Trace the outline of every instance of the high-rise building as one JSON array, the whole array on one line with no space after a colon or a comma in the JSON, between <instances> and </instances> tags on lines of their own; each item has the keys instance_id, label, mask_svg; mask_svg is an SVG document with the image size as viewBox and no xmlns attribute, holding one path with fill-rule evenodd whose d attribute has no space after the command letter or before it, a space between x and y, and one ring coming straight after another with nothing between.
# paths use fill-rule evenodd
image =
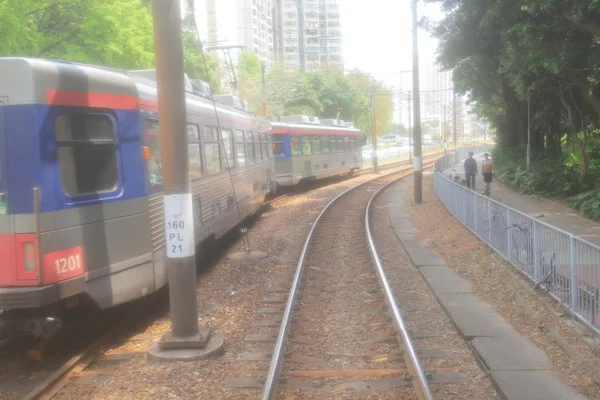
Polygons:
<instances>
[{"instance_id":1,"label":"high-rise building","mask_svg":"<svg viewBox=\"0 0 600 400\"><path fill-rule=\"evenodd\" d=\"M275 50L277 59L282 62L286 69L297 69L314 70L324 67L343 67L342 44L340 34L341 24L338 0L275 0L274 17L275 37Z\"/></svg>"},{"instance_id":2,"label":"high-rise building","mask_svg":"<svg viewBox=\"0 0 600 400\"><path fill-rule=\"evenodd\" d=\"M453 100L452 94L453 84L451 71L442 71L436 63L428 64L421 68L422 76L421 80L422 114L424 120L433 119L443 121L445 114L447 118L452 114Z\"/></svg>"},{"instance_id":3,"label":"high-rise building","mask_svg":"<svg viewBox=\"0 0 600 400\"><path fill-rule=\"evenodd\" d=\"M274 49L273 40L273 4L272 0L237 0L237 41L239 45L244 45L249 50L255 53L268 69L271 66Z\"/></svg>"}]
</instances>

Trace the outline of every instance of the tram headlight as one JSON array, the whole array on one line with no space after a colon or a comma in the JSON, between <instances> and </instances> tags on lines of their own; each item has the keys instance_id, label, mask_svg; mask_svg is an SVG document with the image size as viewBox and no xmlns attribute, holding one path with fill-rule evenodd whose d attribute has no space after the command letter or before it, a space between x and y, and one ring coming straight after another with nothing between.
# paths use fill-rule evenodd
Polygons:
<instances>
[{"instance_id":1,"label":"tram headlight","mask_svg":"<svg viewBox=\"0 0 600 400\"><path fill-rule=\"evenodd\" d=\"M26 272L34 272L36 265L36 259L35 244L30 242L22 243L23 271Z\"/></svg>"}]
</instances>

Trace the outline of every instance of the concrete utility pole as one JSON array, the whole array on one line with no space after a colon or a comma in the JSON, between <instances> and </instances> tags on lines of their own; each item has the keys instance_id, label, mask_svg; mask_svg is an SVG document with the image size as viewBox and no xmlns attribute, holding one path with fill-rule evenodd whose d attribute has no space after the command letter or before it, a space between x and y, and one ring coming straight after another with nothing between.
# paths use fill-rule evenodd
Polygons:
<instances>
[{"instance_id":1,"label":"concrete utility pole","mask_svg":"<svg viewBox=\"0 0 600 400\"><path fill-rule=\"evenodd\" d=\"M531 95L531 87L529 87L527 91L527 135L526 162L526 166L528 171L530 168L531 146L531 132L530 127L531 123L530 101Z\"/></svg>"},{"instance_id":2,"label":"concrete utility pole","mask_svg":"<svg viewBox=\"0 0 600 400\"><path fill-rule=\"evenodd\" d=\"M267 118L267 112L266 93L266 88L265 71L266 67L264 62L261 62L261 72L262 92L262 107L263 117Z\"/></svg>"},{"instance_id":3,"label":"concrete utility pole","mask_svg":"<svg viewBox=\"0 0 600 400\"><path fill-rule=\"evenodd\" d=\"M413 110L414 116L414 157L413 161L414 177L414 200L415 204L422 204L422 152L420 102L419 71L418 48L418 36L417 13L417 0L412 0L412 17L413 39Z\"/></svg>"},{"instance_id":4,"label":"concrete utility pole","mask_svg":"<svg viewBox=\"0 0 600 400\"><path fill-rule=\"evenodd\" d=\"M448 142L448 132L447 125L446 104L444 104L443 108L444 112L443 121L443 134L444 150L444 154L447 154Z\"/></svg>"},{"instance_id":5,"label":"concrete utility pole","mask_svg":"<svg viewBox=\"0 0 600 400\"><path fill-rule=\"evenodd\" d=\"M377 149L377 143L376 120L376 85L375 78L372 78L373 85L372 90L371 110L372 128L373 155L373 162L374 172L376 173L378 172Z\"/></svg>"},{"instance_id":6,"label":"concrete utility pole","mask_svg":"<svg viewBox=\"0 0 600 400\"><path fill-rule=\"evenodd\" d=\"M453 94L453 134L454 146L455 152L457 149L457 134L456 115L456 95L454 91Z\"/></svg>"},{"instance_id":7,"label":"concrete utility pole","mask_svg":"<svg viewBox=\"0 0 600 400\"><path fill-rule=\"evenodd\" d=\"M152 358L167 360L191 360L208 356L220 350L223 344L223 339L211 333L210 327L199 327L196 292L196 268L192 200L189 170L185 84L183 66L183 53L180 1L154 0L153 5L154 34L156 61L156 73L158 93L160 151L162 160L164 217L165 221L166 256L165 261L169 279L170 307L172 321L170 330L156 343L147 350Z\"/></svg>"},{"instance_id":8,"label":"concrete utility pole","mask_svg":"<svg viewBox=\"0 0 600 400\"><path fill-rule=\"evenodd\" d=\"M298 42L299 60L299 64L300 70L306 70L306 65L305 42L305 23L304 4L304 0L297 0L298 25Z\"/></svg>"},{"instance_id":9,"label":"concrete utility pole","mask_svg":"<svg viewBox=\"0 0 600 400\"><path fill-rule=\"evenodd\" d=\"M412 107L411 109L412 95L410 90L408 93L408 118L409 144L409 162L412 162L413 158L412 157L412 148L413 144L412 137L413 134L412 131L411 121L412 117Z\"/></svg>"}]
</instances>

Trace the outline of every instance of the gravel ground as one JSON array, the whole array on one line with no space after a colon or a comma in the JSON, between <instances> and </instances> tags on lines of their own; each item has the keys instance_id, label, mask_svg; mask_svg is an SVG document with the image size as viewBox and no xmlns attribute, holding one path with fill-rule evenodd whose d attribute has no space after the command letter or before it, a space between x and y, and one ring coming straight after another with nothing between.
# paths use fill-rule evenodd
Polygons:
<instances>
[{"instance_id":1,"label":"gravel ground","mask_svg":"<svg viewBox=\"0 0 600 400\"><path fill-rule=\"evenodd\" d=\"M152 341L157 340L169 327L169 321L165 318L138 332L138 336L108 350L106 354L129 354L132 358L115 363L97 363L90 369L102 372L102 376L84 376L68 384L56 397L56 399L235 399L256 398L259 392L255 389L236 389L225 386L228 379L243 376L256 377L268 369L268 360L255 362L239 362L238 357L241 353L256 352L269 346L262 344L254 344L244 341L247 334L274 333L276 328L254 326L262 317L255 314L258 308L269 307L263 300L281 300L286 293L269 292L269 288L277 287L283 282L289 282L306 236L316 216L329 200L347 188L360 182L373 178L375 174L365 174L346 180L332 180L333 184L304 193L294 194L275 203L258 217L250 231L251 249L269 252L268 259L235 261L224 258L198 278L198 303L201 324L207 324L220 331L226 342L224 354L217 358L202 361L162 363L149 361L146 357L146 350ZM239 239L227 250L227 254L243 251L243 243Z\"/></svg>"},{"instance_id":2,"label":"gravel ground","mask_svg":"<svg viewBox=\"0 0 600 400\"><path fill-rule=\"evenodd\" d=\"M464 382L448 384L431 384L432 394L438 399L466 399L480 400L500 398L497 394L486 374L480 367L464 340L455 328L433 293L418 271L413 265L394 232L389 219L388 208L388 193L383 193L374 205L372 216L372 227L379 254L397 302L408 328L413 334L421 332L433 332L436 337L422 338L413 338L413 345L420 349L445 349L451 354L446 357L420 359L422 367L425 371L440 369L449 372L461 373L464 377ZM420 309L412 312L403 311L418 305Z\"/></svg>"},{"instance_id":3,"label":"gravel ground","mask_svg":"<svg viewBox=\"0 0 600 400\"><path fill-rule=\"evenodd\" d=\"M548 355L555 365L555 369L569 385L593 399L600 399L600 387L594 375L600 371L600 342L590 333L580 328L565 315L559 304L549 297L534 292L529 281L498 256L449 213L435 194L433 187L433 178L430 172L423 179L423 204L411 207L413 195L412 189L408 191L405 203L411 214L413 224L418 231L419 238L438 253L443 260L460 275L467 279L472 283L477 295L486 301L523 335L531 340ZM552 331L558 332L564 339L582 355L588 366L583 361L571 358L553 338Z\"/></svg>"}]
</instances>

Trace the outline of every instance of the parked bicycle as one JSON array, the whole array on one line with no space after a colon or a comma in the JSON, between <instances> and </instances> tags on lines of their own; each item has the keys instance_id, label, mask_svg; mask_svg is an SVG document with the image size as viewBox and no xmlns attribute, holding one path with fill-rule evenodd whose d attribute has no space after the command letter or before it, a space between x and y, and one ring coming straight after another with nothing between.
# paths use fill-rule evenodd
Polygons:
<instances>
[{"instance_id":1,"label":"parked bicycle","mask_svg":"<svg viewBox=\"0 0 600 400\"><path fill-rule=\"evenodd\" d=\"M452 175L451 173L450 178L450 179L454 181L454 182L463 186L466 186L466 182L465 178L463 178L459 172L454 169L451 170L455 173Z\"/></svg>"}]
</instances>

